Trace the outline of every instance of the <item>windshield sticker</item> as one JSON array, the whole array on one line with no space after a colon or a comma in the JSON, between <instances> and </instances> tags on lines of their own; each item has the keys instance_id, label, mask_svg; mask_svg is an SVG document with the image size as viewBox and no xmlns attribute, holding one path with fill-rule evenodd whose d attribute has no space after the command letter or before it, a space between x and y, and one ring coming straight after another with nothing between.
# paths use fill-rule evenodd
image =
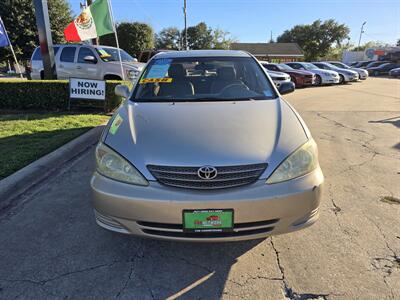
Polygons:
<instances>
[{"instance_id":1,"label":"windshield sticker","mask_svg":"<svg viewBox=\"0 0 400 300\"><path fill-rule=\"evenodd\" d=\"M149 78L141 79L139 83L141 84L154 83L170 83L172 82L172 78L164 77L166 78Z\"/></svg>"},{"instance_id":2,"label":"windshield sticker","mask_svg":"<svg viewBox=\"0 0 400 300\"><path fill-rule=\"evenodd\" d=\"M123 122L123 118L118 114L117 115L113 121L110 127L109 132L114 135L117 133L119 127L122 123Z\"/></svg>"},{"instance_id":3,"label":"windshield sticker","mask_svg":"<svg viewBox=\"0 0 400 300\"><path fill-rule=\"evenodd\" d=\"M149 71L146 75L146 78L162 78L166 76L169 68L170 66L170 64L161 64L163 65L158 64L151 66L151 67Z\"/></svg>"}]
</instances>

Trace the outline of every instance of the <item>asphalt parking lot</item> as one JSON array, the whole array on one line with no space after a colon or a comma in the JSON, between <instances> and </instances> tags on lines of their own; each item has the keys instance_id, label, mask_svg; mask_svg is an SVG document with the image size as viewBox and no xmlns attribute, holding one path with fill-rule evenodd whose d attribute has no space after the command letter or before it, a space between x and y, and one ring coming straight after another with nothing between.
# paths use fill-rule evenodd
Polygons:
<instances>
[{"instance_id":1,"label":"asphalt parking lot","mask_svg":"<svg viewBox=\"0 0 400 300\"><path fill-rule=\"evenodd\" d=\"M304 118L319 146L320 161L326 179L319 221L307 230L256 241L216 244L171 243L115 234L101 229L95 224L90 204L89 179L94 167L93 146L77 158L56 170L46 181L29 191L12 206L0 211L0 299L162 299L166 298L203 299L400 299L400 146L400 80L385 78L370 78L365 82L336 86L301 89L285 97Z\"/></svg>"}]
</instances>

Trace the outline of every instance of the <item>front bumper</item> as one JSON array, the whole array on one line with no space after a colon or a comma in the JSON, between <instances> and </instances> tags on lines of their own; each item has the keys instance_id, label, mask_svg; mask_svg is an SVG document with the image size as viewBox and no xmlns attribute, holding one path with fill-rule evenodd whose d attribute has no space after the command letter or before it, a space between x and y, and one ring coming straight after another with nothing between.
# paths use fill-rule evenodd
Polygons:
<instances>
[{"instance_id":1,"label":"front bumper","mask_svg":"<svg viewBox=\"0 0 400 300\"><path fill-rule=\"evenodd\" d=\"M97 223L102 227L113 231L147 237L162 239L188 241L231 241L262 238L272 235L286 233L301 229L309 226L317 220L321 193L321 188L324 180L322 172L320 168L302 177L282 183L267 185L264 179L253 184L237 188L211 191L205 191L171 188L152 181L149 186L145 187L136 186L115 181L107 178L95 172L91 181L92 197ZM234 232L222 233L184 233L182 226L182 213L183 209L234 209Z\"/></svg>"},{"instance_id":2,"label":"front bumper","mask_svg":"<svg viewBox=\"0 0 400 300\"><path fill-rule=\"evenodd\" d=\"M273 81L277 88L279 88L282 83L289 82L291 81L289 77L288 79L282 80L274 80L273 78Z\"/></svg>"}]
</instances>

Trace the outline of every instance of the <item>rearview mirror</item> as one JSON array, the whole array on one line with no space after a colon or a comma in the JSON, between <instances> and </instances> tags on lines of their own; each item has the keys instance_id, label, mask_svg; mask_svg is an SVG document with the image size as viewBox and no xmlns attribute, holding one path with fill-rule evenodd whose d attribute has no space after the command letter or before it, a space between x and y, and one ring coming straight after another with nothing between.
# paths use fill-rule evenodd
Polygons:
<instances>
[{"instance_id":1,"label":"rearview mirror","mask_svg":"<svg viewBox=\"0 0 400 300\"><path fill-rule=\"evenodd\" d=\"M281 95L287 94L293 92L295 89L295 84L292 82L285 82L280 85L278 90Z\"/></svg>"},{"instance_id":2,"label":"rearview mirror","mask_svg":"<svg viewBox=\"0 0 400 300\"><path fill-rule=\"evenodd\" d=\"M93 64L97 63L97 59L93 56L89 55L90 56L85 56L84 59L85 62L93 63Z\"/></svg>"},{"instance_id":3,"label":"rearview mirror","mask_svg":"<svg viewBox=\"0 0 400 300\"><path fill-rule=\"evenodd\" d=\"M130 92L128 86L124 85L117 85L115 88L114 93L115 91L115 95L120 96L126 99L127 98L129 97Z\"/></svg>"}]
</instances>

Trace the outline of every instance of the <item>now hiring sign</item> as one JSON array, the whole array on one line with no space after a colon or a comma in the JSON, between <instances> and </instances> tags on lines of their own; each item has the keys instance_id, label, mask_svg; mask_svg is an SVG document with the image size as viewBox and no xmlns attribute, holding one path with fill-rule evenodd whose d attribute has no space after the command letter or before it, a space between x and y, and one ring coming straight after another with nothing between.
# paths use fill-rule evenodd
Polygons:
<instances>
[{"instance_id":1,"label":"now hiring sign","mask_svg":"<svg viewBox=\"0 0 400 300\"><path fill-rule=\"evenodd\" d=\"M70 91L70 99L80 99L101 100L105 100L105 81L97 80L80 79L76 78L70 78L70 85L69 83Z\"/></svg>"}]
</instances>

